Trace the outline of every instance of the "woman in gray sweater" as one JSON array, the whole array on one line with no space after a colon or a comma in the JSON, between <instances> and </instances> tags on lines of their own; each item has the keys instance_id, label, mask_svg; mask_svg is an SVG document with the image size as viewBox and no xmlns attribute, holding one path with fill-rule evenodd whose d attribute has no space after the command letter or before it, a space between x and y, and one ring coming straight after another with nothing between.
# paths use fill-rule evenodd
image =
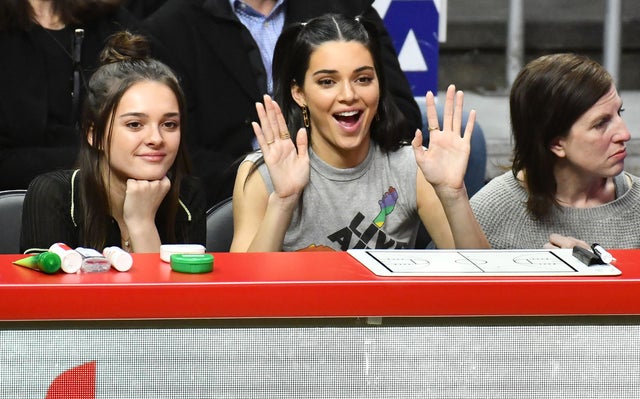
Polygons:
<instances>
[{"instance_id":1,"label":"woman in gray sweater","mask_svg":"<svg viewBox=\"0 0 640 399\"><path fill-rule=\"evenodd\" d=\"M493 179L471 199L472 208L493 248L564 248L598 242L603 246L615 248L640 248L640 186L638 178L624 171L624 161L627 155L625 144L630 138L630 133L622 117L622 102L610 75L601 65L583 56L572 54L555 54L540 57L524 67L513 84L510 96L510 106L514 151L511 171Z\"/></svg>"}]
</instances>

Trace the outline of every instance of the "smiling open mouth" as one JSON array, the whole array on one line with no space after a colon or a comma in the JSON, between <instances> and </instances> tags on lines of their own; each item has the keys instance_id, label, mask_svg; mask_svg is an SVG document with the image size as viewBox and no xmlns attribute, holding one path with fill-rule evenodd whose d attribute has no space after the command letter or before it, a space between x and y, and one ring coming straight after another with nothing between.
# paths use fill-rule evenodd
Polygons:
<instances>
[{"instance_id":1,"label":"smiling open mouth","mask_svg":"<svg viewBox=\"0 0 640 399\"><path fill-rule=\"evenodd\" d=\"M359 111L347 111L349 112L344 112L333 114L333 116L338 122L340 124L347 127L357 124L363 112Z\"/></svg>"}]
</instances>

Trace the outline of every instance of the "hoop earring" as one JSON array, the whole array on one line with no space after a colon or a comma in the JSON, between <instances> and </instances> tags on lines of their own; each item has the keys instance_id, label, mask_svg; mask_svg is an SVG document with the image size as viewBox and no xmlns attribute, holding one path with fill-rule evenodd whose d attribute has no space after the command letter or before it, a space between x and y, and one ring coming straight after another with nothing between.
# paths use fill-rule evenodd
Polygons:
<instances>
[{"instance_id":1,"label":"hoop earring","mask_svg":"<svg viewBox=\"0 0 640 399\"><path fill-rule=\"evenodd\" d=\"M303 122L306 129L310 128L310 123L308 107L305 105L303 105L302 108Z\"/></svg>"}]
</instances>

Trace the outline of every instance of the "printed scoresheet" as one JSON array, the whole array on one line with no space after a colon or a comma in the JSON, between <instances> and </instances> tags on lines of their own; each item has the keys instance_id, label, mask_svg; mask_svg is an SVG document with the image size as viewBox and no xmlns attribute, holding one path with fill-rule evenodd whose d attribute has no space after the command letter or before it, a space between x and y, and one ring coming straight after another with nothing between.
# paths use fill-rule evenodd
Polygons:
<instances>
[{"instance_id":1,"label":"printed scoresheet","mask_svg":"<svg viewBox=\"0 0 640 399\"><path fill-rule=\"evenodd\" d=\"M354 249L347 252L378 276L384 276L547 276L574 276L578 275L591 276L607 276L620 275L621 271L611 264L595 265L588 266L572 255L572 249L536 250L376 250Z\"/></svg>"}]
</instances>

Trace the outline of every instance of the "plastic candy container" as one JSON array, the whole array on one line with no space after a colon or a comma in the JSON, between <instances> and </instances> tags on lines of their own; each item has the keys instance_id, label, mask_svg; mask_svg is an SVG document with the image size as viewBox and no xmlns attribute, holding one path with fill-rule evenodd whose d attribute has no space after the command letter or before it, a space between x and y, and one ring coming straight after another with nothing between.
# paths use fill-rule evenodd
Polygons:
<instances>
[{"instance_id":1,"label":"plastic candy container","mask_svg":"<svg viewBox=\"0 0 640 399\"><path fill-rule=\"evenodd\" d=\"M53 252L60 256L61 262L61 268L64 272L69 273L75 273L79 271L82 265L82 255L78 252L74 250L67 245L63 243L55 243L49 248L49 252Z\"/></svg>"},{"instance_id":2,"label":"plastic candy container","mask_svg":"<svg viewBox=\"0 0 640 399\"><path fill-rule=\"evenodd\" d=\"M205 248L203 245L195 244L165 244L161 245L160 252L160 256L162 261L169 263L171 254L201 254L205 253Z\"/></svg>"},{"instance_id":3,"label":"plastic candy container","mask_svg":"<svg viewBox=\"0 0 640 399\"><path fill-rule=\"evenodd\" d=\"M170 257L170 265L173 271L196 274L194 273L204 273L211 272L213 269L214 258L212 254L172 254Z\"/></svg>"},{"instance_id":4,"label":"plastic candy container","mask_svg":"<svg viewBox=\"0 0 640 399\"><path fill-rule=\"evenodd\" d=\"M121 248L116 246L112 246L104 249L103 254L109 261L112 267L118 271L123 272L128 271L132 267L133 261L132 255Z\"/></svg>"},{"instance_id":5,"label":"plastic candy container","mask_svg":"<svg viewBox=\"0 0 640 399\"><path fill-rule=\"evenodd\" d=\"M81 269L84 272L104 272L109 270L111 266L109 260L96 250L91 248L77 247L76 251L80 253L83 259Z\"/></svg>"}]
</instances>

